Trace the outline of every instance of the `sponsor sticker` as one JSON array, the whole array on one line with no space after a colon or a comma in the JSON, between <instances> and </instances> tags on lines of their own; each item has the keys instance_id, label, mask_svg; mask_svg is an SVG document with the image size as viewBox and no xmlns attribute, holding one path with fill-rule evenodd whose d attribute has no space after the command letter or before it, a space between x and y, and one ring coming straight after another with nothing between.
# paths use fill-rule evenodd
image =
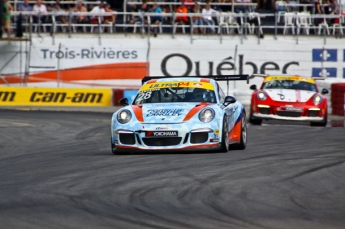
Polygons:
<instances>
[{"instance_id":1,"label":"sponsor sticker","mask_svg":"<svg viewBox=\"0 0 345 229\"><path fill-rule=\"evenodd\" d=\"M264 81L267 82L267 81L280 80L284 80L301 81L305 81L310 83L315 84L315 81L311 78L305 78L298 76L269 76L267 77L266 77Z\"/></svg>"},{"instance_id":2,"label":"sponsor sticker","mask_svg":"<svg viewBox=\"0 0 345 229\"><path fill-rule=\"evenodd\" d=\"M193 86L196 87L202 87L204 85L201 83L193 83Z\"/></svg>"},{"instance_id":3,"label":"sponsor sticker","mask_svg":"<svg viewBox=\"0 0 345 229\"><path fill-rule=\"evenodd\" d=\"M9 88L0 88L0 105L7 106L111 106L111 89L77 88L23 88L7 87Z\"/></svg>"},{"instance_id":4,"label":"sponsor sticker","mask_svg":"<svg viewBox=\"0 0 345 229\"><path fill-rule=\"evenodd\" d=\"M154 110L152 109L147 111L146 117L157 116L178 116L182 115L183 109L156 109Z\"/></svg>"},{"instance_id":5,"label":"sponsor sticker","mask_svg":"<svg viewBox=\"0 0 345 229\"><path fill-rule=\"evenodd\" d=\"M178 131L147 131L146 133L146 137L174 137L178 136Z\"/></svg>"},{"instance_id":6,"label":"sponsor sticker","mask_svg":"<svg viewBox=\"0 0 345 229\"><path fill-rule=\"evenodd\" d=\"M177 88L175 87L184 88L188 88L201 87L208 90L214 90L214 89L211 83L207 82L192 82L185 81L181 82L158 82L154 83L146 84L141 87L139 91L140 92L158 89L163 88Z\"/></svg>"},{"instance_id":7,"label":"sponsor sticker","mask_svg":"<svg viewBox=\"0 0 345 229\"><path fill-rule=\"evenodd\" d=\"M159 126L161 127L156 127L156 130L167 130L171 127L169 126Z\"/></svg>"},{"instance_id":8,"label":"sponsor sticker","mask_svg":"<svg viewBox=\"0 0 345 229\"><path fill-rule=\"evenodd\" d=\"M288 107L278 107L277 110L284 111L300 112L304 111L303 110L303 108Z\"/></svg>"}]
</instances>

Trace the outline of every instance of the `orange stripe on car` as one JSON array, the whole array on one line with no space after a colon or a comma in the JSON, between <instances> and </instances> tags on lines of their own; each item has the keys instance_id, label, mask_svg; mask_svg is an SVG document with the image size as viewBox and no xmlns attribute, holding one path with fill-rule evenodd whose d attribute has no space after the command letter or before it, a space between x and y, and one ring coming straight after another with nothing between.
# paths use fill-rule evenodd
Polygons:
<instances>
[{"instance_id":1,"label":"orange stripe on car","mask_svg":"<svg viewBox=\"0 0 345 229\"><path fill-rule=\"evenodd\" d=\"M201 81L199 82L210 82L210 79L203 78L199 80Z\"/></svg>"},{"instance_id":2,"label":"orange stripe on car","mask_svg":"<svg viewBox=\"0 0 345 229\"><path fill-rule=\"evenodd\" d=\"M72 81L76 81L80 80L84 81L91 80L122 80L126 75L126 79L137 80L141 79L147 74L146 70L148 65L144 62L120 63L103 64L87 66L59 70L60 82L68 83ZM30 74L28 78L28 83L43 82L56 82L57 70L47 71L38 73ZM9 84L14 83L21 83L22 77L15 75L10 74L6 76L6 80ZM6 83L0 80L0 84L4 84Z\"/></svg>"},{"instance_id":3,"label":"orange stripe on car","mask_svg":"<svg viewBox=\"0 0 345 229\"><path fill-rule=\"evenodd\" d=\"M234 128L230 131L229 137L230 139L228 140L233 141L240 141L241 133L242 120L241 120L235 124Z\"/></svg>"},{"instance_id":4,"label":"orange stripe on car","mask_svg":"<svg viewBox=\"0 0 345 229\"><path fill-rule=\"evenodd\" d=\"M197 145L193 145L182 148L185 149L189 149L200 148L204 148L215 147L219 146L219 143L214 143L212 144Z\"/></svg>"},{"instance_id":5,"label":"orange stripe on car","mask_svg":"<svg viewBox=\"0 0 345 229\"><path fill-rule=\"evenodd\" d=\"M131 106L136 117L139 122L143 122L144 121L142 111L142 105L133 105Z\"/></svg>"},{"instance_id":6,"label":"orange stripe on car","mask_svg":"<svg viewBox=\"0 0 345 229\"><path fill-rule=\"evenodd\" d=\"M200 111L200 110L208 105L208 103L200 103L200 104L191 109L185 117L183 121L187 121L191 119L196 113Z\"/></svg>"}]
</instances>

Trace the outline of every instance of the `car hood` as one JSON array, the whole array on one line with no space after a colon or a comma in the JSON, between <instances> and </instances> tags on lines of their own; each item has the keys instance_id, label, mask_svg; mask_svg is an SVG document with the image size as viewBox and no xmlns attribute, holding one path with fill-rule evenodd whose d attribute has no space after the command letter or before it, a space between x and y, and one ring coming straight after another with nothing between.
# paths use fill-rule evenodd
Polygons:
<instances>
[{"instance_id":1,"label":"car hood","mask_svg":"<svg viewBox=\"0 0 345 229\"><path fill-rule=\"evenodd\" d=\"M272 100L282 102L305 102L309 100L316 92L310 91L301 90L283 89L266 89L265 91Z\"/></svg>"},{"instance_id":2,"label":"car hood","mask_svg":"<svg viewBox=\"0 0 345 229\"><path fill-rule=\"evenodd\" d=\"M209 105L208 103L176 103L172 104L162 103L156 103L152 104L145 104L137 106L133 104L133 110L138 120L145 123L177 123L189 120L193 116L203 108ZM140 116L140 112L142 112L141 116L142 118L138 118Z\"/></svg>"}]
</instances>

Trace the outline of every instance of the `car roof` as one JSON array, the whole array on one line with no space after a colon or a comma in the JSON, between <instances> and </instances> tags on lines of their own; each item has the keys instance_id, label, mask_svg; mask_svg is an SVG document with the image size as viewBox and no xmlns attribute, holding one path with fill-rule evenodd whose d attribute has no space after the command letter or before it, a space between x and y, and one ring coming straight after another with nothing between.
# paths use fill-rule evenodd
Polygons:
<instances>
[{"instance_id":1,"label":"car roof","mask_svg":"<svg viewBox=\"0 0 345 229\"><path fill-rule=\"evenodd\" d=\"M216 81L213 79L206 78L192 77L167 77L165 78L152 79L144 83L140 89L141 90L148 90L154 88L163 88L175 86L184 87L200 87L206 89L212 90L216 90Z\"/></svg>"}]
</instances>

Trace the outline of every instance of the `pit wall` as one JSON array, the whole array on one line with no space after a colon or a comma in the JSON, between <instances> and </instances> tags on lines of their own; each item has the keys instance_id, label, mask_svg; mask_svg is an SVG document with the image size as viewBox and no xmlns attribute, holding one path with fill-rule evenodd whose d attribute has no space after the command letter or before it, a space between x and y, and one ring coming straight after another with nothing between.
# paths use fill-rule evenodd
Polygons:
<instances>
[{"instance_id":1,"label":"pit wall","mask_svg":"<svg viewBox=\"0 0 345 229\"><path fill-rule=\"evenodd\" d=\"M249 36L245 39L238 36L223 36L221 40L219 36L196 36L192 38L187 35L178 35L173 38L169 35L159 35L155 37L148 37L132 34L115 34L98 36L90 34L74 35L71 39L64 35L57 35L53 40L50 36L34 37L31 46L12 41L0 41L0 75L5 76L6 82L0 79L0 84L14 86L44 87L81 88L95 87L100 88L114 88L118 90L135 90L140 87L142 78L146 75L155 76L178 76L187 75L191 76L237 74L296 74L304 76L327 77L325 81L318 81L319 87L331 89L331 84L337 82L345 82L345 40L332 37L300 36L297 41L294 36L280 36L276 39L272 36L267 36L263 39L258 40L256 36ZM249 104L251 92L248 87L253 83L259 86L262 82L262 78L253 78L249 85L239 81L221 84L224 90L236 96L245 105ZM330 99L329 112L333 112ZM30 54L26 56L25 51Z\"/></svg>"}]
</instances>

